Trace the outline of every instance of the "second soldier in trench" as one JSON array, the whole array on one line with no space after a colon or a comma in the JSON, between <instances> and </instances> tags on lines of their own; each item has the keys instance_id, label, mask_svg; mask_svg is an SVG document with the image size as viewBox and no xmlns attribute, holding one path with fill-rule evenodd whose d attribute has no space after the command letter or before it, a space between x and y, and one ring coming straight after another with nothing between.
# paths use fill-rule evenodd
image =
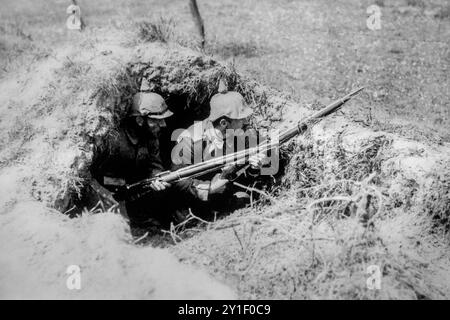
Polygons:
<instances>
[{"instance_id":1,"label":"second soldier in trench","mask_svg":"<svg viewBox=\"0 0 450 320\"><path fill-rule=\"evenodd\" d=\"M244 98L239 92L229 91L219 89L219 93L215 94L210 101L210 114L207 119L195 123L187 129L182 131L177 137L177 143L172 151L172 170L176 170L187 166L242 150L247 147L245 143L245 138L254 135L254 140L256 144L257 134L254 130L248 135L247 129L253 110L245 103ZM200 179L190 178L174 184L178 194L182 199L182 204L177 208L175 217L180 221L186 218L190 210L206 219L211 219L213 212L229 211L241 207L249 202L249 196L244 192L235 189L226 171L233 171L233 164L223 170L223 172L204 176ZM263 152L250 157L249 162L251 171L255 176L259 174L261 167L267 164L269 159ZM237 142L236 138L241 139L241 143Z\"/></svg>"}]
</instances>

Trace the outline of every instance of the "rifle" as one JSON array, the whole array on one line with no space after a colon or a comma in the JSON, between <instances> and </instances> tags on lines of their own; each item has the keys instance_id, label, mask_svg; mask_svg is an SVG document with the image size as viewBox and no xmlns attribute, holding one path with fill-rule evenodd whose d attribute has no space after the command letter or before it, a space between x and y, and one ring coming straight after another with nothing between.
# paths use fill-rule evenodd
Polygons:
<instances>
[{"instance_id":1,"label":"rifle","mask_svg":"<svg viewBox=\"0 0 450 320\"><path fill-rule=\"evenodd\" d=\"M299 122L293 127L288 129L279 135L277 141L273 141L265 140L255 147L246 149L185 167L175 171L165 171L151 178L142 180L132 184L124 186L120 191L115 194L116 200L136 200L153 191L151 188L151 184L158 179L169 183L173 183L205 175L206 174L219 171L226 167L241 164L246 162L250 156L273 149L285 143L294 137L306 131L309 126L316 123L325 117L337 111L349 100L365 88L361 87L351 92L345 96L334 101L324 108L309 117Z\"/></svg>"}]
</instances>

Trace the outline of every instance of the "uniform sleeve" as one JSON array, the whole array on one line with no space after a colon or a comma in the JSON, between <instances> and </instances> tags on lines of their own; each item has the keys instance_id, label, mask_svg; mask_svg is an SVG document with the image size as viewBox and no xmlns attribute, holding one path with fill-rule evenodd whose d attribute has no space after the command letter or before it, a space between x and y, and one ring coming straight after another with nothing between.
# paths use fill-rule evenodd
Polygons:
<instances>
[{"instance_id":1,"label":"uniform sleeve","mask_svg":"<svg viewBox=\"0 0 450 320\"><path fill-rule=\"evenodd\" d=\"M176 145L172 154L172 166L171 170L175 171L190 165L193 164L196 156L195 151L202 152L202 145L194 145L192 139L188 138L182 138ZM191 178L192 179L187 179L174 183L174 188L182 194L189 201L207 201L209 196L210 182L209 180L203 180Z\"/></svg>"}]
</instances>

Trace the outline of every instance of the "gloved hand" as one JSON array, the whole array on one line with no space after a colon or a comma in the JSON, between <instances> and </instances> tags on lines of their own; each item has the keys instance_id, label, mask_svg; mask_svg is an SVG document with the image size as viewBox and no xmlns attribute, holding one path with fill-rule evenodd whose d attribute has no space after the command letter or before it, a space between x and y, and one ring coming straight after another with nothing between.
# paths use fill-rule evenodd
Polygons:
<instances>
[{"instance_id":1,"label":"gloved hand","mask_svg":"<svg viewBox=\"0 0 450 320\"><path fill-rule=\"evenodd\" d=\"M209 194L219 194L224 193L230 181L227 179L225 179L223 178L221 173L219 173L215 175L211 181L209 190Z\"/></svg>"},{"instance_id":2,"label":"gloved hand","mask_svg":"<svg viewBox=\"0 0 450 320\"><path fill-rule=\"evenodd\" d=\"M160 179L157 179L151 182L150 188L155 191L162 191L166 189L170 186L170 184Z\"/></svg>"}]
</instances>

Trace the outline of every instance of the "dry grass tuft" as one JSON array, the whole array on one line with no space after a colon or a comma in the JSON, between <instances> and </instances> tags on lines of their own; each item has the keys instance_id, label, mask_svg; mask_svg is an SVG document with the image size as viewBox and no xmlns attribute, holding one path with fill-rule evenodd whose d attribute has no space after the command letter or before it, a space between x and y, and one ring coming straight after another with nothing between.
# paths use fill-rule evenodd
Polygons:
<instances>
[{"instance_id":1,"label":"dry grass tuft","mask_svg":"<svg viewBox=\"0 0 450 320\"><path fill-rule=\"evenodd\" d=\"M309 188L318 185L324 178L324 173L325 165L322 160L324 155L323 151L318 148L317 144L314 144L311 140L307 139L304 142L297 145L291 143L291 152L292 156L290 164L288 167L285 177L283 181L283 186L287 188L295 186L301 189L304 188Z\"/></svg>"},{"instance_id":2,"label":"dry grass tuft","mask_svg":"<svg viewBox=\"0 0 450 320\"><path fill-rule=\"evenodd\" d=\"M359 181L366 178L373 173L380 173L381 169L381 163L384 158L382 153L383 149L389 147L391 141L384 136L378 136L370 140L365 141L358 149L356 152L347 152L343 146L342 134L339 134L336 139L335 146L335 154L334 158L338 161L338 168L336 168L336 179L353 179Z\"/></svg>"},{"instance_id":3,"label":"dry grass tuft","mask_svg":"<svg viewBox=\"0 0 450 320\"><path fill-rule=\"evenodd\" d=\"M163 43L166 43L174 38L174 34L175 24L172 18L167 19L163 17L159 17L156 21L141 21L136 23L137 30L139 39L145 42L152 42L159 41Z\"/></svg>"},{"instance_id":4,"label":"dry grass tuft","mask_svg":"<svg viewBox=\"0 0 450 320\"><path fill-rule=\"evenodd\" d=\"M427 196L424 200L423 206L426 213L433 218L433 220L435 223L435 228L439 230L446 232L450 232L450 175L447 173L443 173L441 174L437 174L430 187Z\"/></svg>"},{"instance_id":5,"label":"dry grass tuft","mask_svg":"<svg viewBox=\"0 0 450 320\"><path fill-rule=\"evenodd\" d=\"M50 55L51 49L34 40L31 34L26 29L25 24L17 21L12 22L6 22L0 25L0 78L9 72L21 67L30 65L34 62L38 61Z\"/></svg>"}]
</instances>

